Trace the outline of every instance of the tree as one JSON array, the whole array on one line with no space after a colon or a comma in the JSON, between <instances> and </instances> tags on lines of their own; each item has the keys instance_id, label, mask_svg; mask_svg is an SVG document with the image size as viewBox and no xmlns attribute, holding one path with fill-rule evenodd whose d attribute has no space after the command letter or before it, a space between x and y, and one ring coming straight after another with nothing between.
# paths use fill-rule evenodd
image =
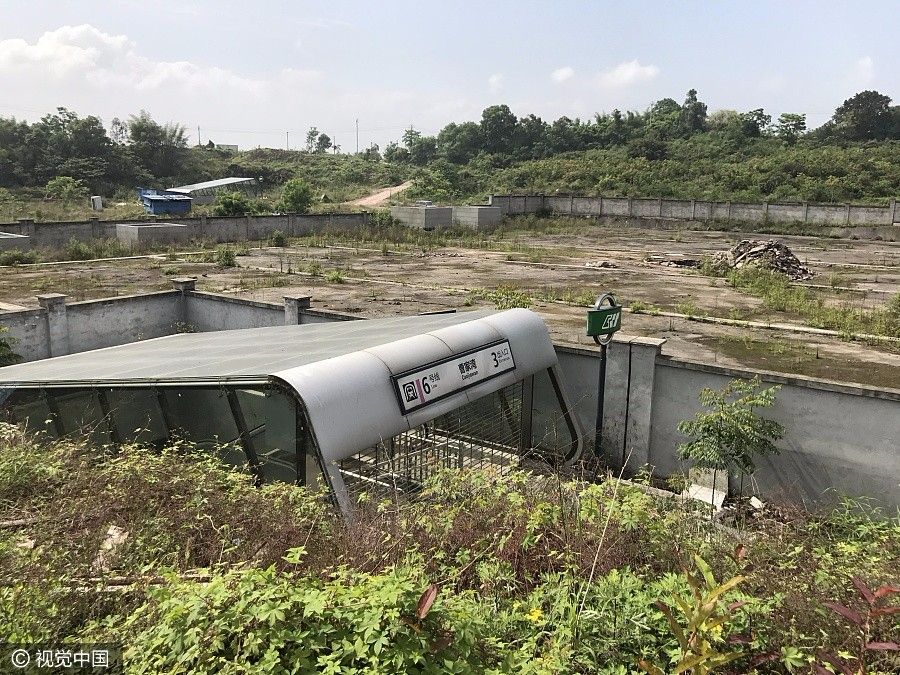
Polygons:
<instances>
[{"instance_id":1,"label":"tree","mask_svg":"<svg viewBox=\"0 0 900 675\"><path fill-rule=\"evenodd\" d=\"M320 133L316 127L311 127L306 135L305 142L305 148L307 152L312 153L316 151L318 138Z\"/></svg>"},{"instance_id":2,"label":"tree","mask_svg":"<svg viewBox=\"0 0 900 675\"><path fill-rule=\"evenodd\" d=\"M457 164L464 164L476 156L481 150L482 143L481 130L478 124L473 122L451 123L445 126L439 133L436 140L437 152L448 161Z\"/></svg>"},{"instance_id":3,"label":"tree","mask_svg":"<svg viewBox=\"0 0 900 675\"><path fill-rule=\"evenodd\" d=\"M331 139L328 135L324 133L320 133L316 140L315 151L316 153L321 154L325 153L332 147L332 143Z\"/></svg>"},{"instance_id":4,"label":"tree","mask_svg":"<svg viewBox=\"0 0 900 675\"><path fill-rule=\"evenodd\" d=\"M514 149L518 127L518 121L506 104L487 107L482 113L482 118L480 124L480 130L484 149L488 152L496 154L511 154Z\"/></svg>"},{"instance_id":5,"label":"tree","mask_svg":"<svg viewBox=\"0 0 900 675\"><path fill-rule=\"evenodd\" d=\"M893 116L890 107L891 98L873 90L865 90L844 101L842 105L836 109L832 119L835 130L842 136L850 140L884 140L890 134L893 121Z\"/></svg>"},{"instance_id":6,"label":"tree","mask_svg":"<svg viewBox=\"0 0 900 675\"><path fill-rule=\"evenodd\" d=\"M409 151L401 147L395 142L391 142L386 147L384 153L384 160L390 163L405 163L409 161Z\"/></svg>"},{"instance_id":7,"label":"tree","mask_svg":"<svg viewBox=\"0 0 900 675\"><path fill-rule=\"evenodd\" d=\"M169 123L162 125L153 120L149 113L143 110L137 115L131 115L128 123L130 147L141 167L157 178L169 178L178 174L187 156L187 141L186 130L182 125Z\"/></svg>"},{"instance_id":8,"label":"tree","mask_svg":"<svg viewBox=\"0 0 900 675\"><path fill-rule=\"evenodd\" d=\"M766 114L762 108L752 110L741 115L741 128L743 135L752 138L759 137L767 133L771 124L771 116Z\"/></svg>"},{"instance_id":9,"label":"tree","mask_svg":"<svg viewBox=\"0 0 900 675\"><path fill-rule=\"evenodd\" d=\"M87 196L87 189L82 182L69 176L57 176L48 181L45 188L45 198L58 199L68 202L78 198L82 198Z\"/></svg>"},{"instance_id":10,"label":"tree","mask_svg":"<svg viewBox=\"0 0 900 675\"><path fill-rule=\"evenodd\" d=\"M118 145L123 145L128 142L129 134L129 129L128 124L117 117L114 117L111 122L109 134L112 141Z\"/></svg>"},{"instance_id":11,"label":"tree","mask_svg":"<svg viewBox=\"0 0 900 675\"><path fill-rule=\"evenodd\" d=\"M280 207L281 210L291 213L306 213L314 201L313 189L307 182L300 178L293 178L285 183L282 192Z\"/></svg>"},{"instance_id":12,"label":"tree","mask_svg":"<svg viewBox=\"0 0 900 675\"><path fill-rule=\"evenodd\" d=\"M628 157L637 158L641 157L653 161L666 159L668 152L667 144L657 135L653 134L647 134L649 135L639 138L634 139L628 143Z\"/></svg>"},{"instance_id":13,"label":"tree","mask_svg":"<svg viewBox=\"0 0 900 675\"><path fill-rule=\"evenodd\" d=\"M685 133L689 135L702 132L706 129L707 113L707 105L698 100L696 89L690 89L687 93L684 104L681 109L681 125Z\"/></svg>"},{"instance_id":14,"label":"tree","mask_svg":"<svg viewBox=\"0 0 900 675\"><path fill-rule=\"evenodd\" d=\"M780 423L760 417L756 412L756 408L768 408L774 404L778 386L762 390L760 381L758 377L751 380L733 380L720 391L706 388L701 391L698 398L701 404L710 410L699 411L693 420L685 420L678 424L678 431L692 438L678 447L679 459L693 461L697 466L715 471L738 471L742 476L752 474L755 470L754 457L772 455L780 452L773 442L783 437L784 429Z\"/></svg>"},{"instance_id":15,"label":"tree","mask_svg":"<svg viewBox=\"0 0 900 675\"><path fill-rule=\"evenodd\" d=\"M378 144L372 143L368 148L364 149L361 155L364 160L371 161L381 161L381 156Z\"/></svg>"},{"instance_id":16,"label":"tree","mask_svg":"<svg viewBox=\"0 0 900 675\"><path fill-rule=\"evenodd\" d=\"M776 135L783 140L789 145L794 145L798 139L806 130L806 118L805 114L782 113L779 117L776 127Z\"/></svg>"},{"instance_id":17,"label":"tree","mask_svg":"<svg viewBox=\"0 0 900 675\"><path fill-rule=\"evenodd\" d=\"M250 201L243 193L235 191L235 192L222 193L217 196L213 210L213 215L220 216L238 216L250 214L254 211L254 206Z\"/></svg>"}]
</instances>

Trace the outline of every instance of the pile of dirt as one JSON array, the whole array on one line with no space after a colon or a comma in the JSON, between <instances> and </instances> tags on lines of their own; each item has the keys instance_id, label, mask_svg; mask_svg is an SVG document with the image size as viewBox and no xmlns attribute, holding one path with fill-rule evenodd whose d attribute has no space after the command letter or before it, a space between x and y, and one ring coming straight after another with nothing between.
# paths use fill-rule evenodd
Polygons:
<instances>
[{"instance_id":1,"label":"pile of dirt","mask_svg":"<svg viewBox=\"0 0 900 675\"><path fill-rule=\"evenodd\" d=\"M713 259L714 266L718 269L738 269L744 267L751 266L784 274L794 280L807 280L813 276L809 269L805 266L801 262L785 244L774 240L742 240L728 251L716 254Z\"/></svg>"}]
</instances>

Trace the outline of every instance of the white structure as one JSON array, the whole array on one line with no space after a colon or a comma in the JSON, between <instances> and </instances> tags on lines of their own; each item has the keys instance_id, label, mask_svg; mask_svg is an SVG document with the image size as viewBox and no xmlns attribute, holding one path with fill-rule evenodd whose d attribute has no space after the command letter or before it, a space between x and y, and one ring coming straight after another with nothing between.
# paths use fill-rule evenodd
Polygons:
<instances>
[{"instance_id":1,"label":"white structure","mask_svg":"<svg viewBox=\"0 0 900 675\"><path fill-rule=\"evenodd\" d=\"M351 511L351 493L362 490L399 491L415 489L437 469L490 465L500 471L519 465L527 457L558 463L571 462L582 454L582 434L563 393L555 352L543 321L529 310L515 309L497 313L471 312L175 335L0 369L0 400L10 420L20 423L58 435L90 431L100 443L136 441L161 446L177 435L220 454L225 462L249 466L260 480L286 480L330 490L345 513Z\"/></svg>"},{"instance_id":2,"label":"white structure","mask_svg":"<svg viewBox=\"0 0 900 675\"><path fill-rule=\"evenodd\" d=\"M192 197L195 204L206 204L214 202L217 195L223 192L240 191L246 192L254 189L257 183L256 179L243 177L228 177L199 183L170 188L167 192L183 194Z\"/></svg>"}]
</instances>

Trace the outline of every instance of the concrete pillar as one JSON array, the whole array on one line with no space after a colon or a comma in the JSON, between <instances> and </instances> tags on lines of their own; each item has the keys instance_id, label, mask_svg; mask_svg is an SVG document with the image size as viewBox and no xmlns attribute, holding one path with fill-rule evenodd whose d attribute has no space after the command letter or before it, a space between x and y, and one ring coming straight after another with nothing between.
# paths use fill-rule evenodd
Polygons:
<instances>
[{"instance_id":1,"label":"concrete pillar","mask_svg":"<svg viewBox=\"0 0 900 675\"><path fill-rule=\"evenodd\" d=\"M851 221L851 206L848 202L848 204L846 204L846 208L845 221L847 225L849 225Z\"/></svg>"},{"instance_id":2,"label":"concrete pillar","mask_svg":"<svg viewBox=\"0 0 900 675\"><path fill-rule=\"evenodd\" d=\"M809 208L809 203L804 201L803 206L803 221L804 223L808 222Z\"/></svg>"},{"instance_id":3,"label":"concrete pillar","mask_svg":"<svg viewBox=\"0 0 900 675\"><path fill-rule=\"evenodd\" d=\"M602 216L603 214L603 205L604 207L603 195L599 196L599 206L598 215Z\"/></svg>"},{"instance_id":4,"label":"concrete pillar","mask_svg":"<svg viewBox=\"0 0 900 675\"><path fill-rule=\"evenodd\" d=\"M284 296L285 320L285 325L296 325L301 324L302 310L310 308L311 302L311 296Z\"/></svg>"},{"instance_id":5,"label":"concrete pillar","mask_svg":"<svg viewBox=\"0 0 900 675\"><path fill-rule=\"evenodd\" d=\"M630 217L633 216L633 198L629 196L628 199L628 211L627 215Z\"/></svg>"},{"instance_id":6,"label":"concrete pillar","mask_svg":"<svg viewBox=\"0 0 900 675\"><path fill-rule=\"evenodd\" d=\"M192 277L178 277L171 280L174 287L182 293L182 295L194 291L196 284L196 278Z\"/></svg>"},{"instance_id":7,"label":"concrete pillar","mask_svg":"<svg viewBox=\"0 0 900 675\"><path fill-rule=\"evenodd\" d=\"M658 217L662 217L663 212L662 207L662 202L663 200L661 196L658 199Z\"/></svg>"},{"instance_id":8,"label":"concrete pillar","mask_svg":"<svg viewBox=\"0 0 900 675\"><path fill-rule=\"evenodd\" d=\"M574 213L574 196L570 194L569 199L569 213L570 215ZM601 206L602 204L602 196L601 198ZM602 213L602 209L601 207L601 211Z\"/></svg>"},{"instance_id":9,"label":"concrete pillar","mask_svg":"<svg viewBox=\"0 0 900 675\"><path fill-rule=\"evenodd\" d=\"M104 234L100 222L99 217L92 217L89 219L91 226L91 235L93 239L102 239Z\"/></svg>"},{"instance_id":10,"label":"concrete pillar","mask_svg":"<svg viewBox=\"0 0 900 675\"><path fill-rule=\"evenodd\" d=\"M764 207L763 218L763 222L768 222L769 216L769 205L768 201L764 201L763 205Z\"/></svg>"},{"instance_id":11,"label":"concrete pillar","mask_svg":"<svg viewBox=\"0 0 900 675\"><path fill-rule=\"evenodd\" d=\"M635 337L630 340L629 347L630 371L631 375L627 411L627 422L623 439L626 457L630 454L626 471L635 472L643 466L651 462L651 425L656 358L661 351L664 340L642 337Z\"/></svg>"},{"instance_id":12,"label":"concrete pillar","mask_svg":"<svg viewBox=\"0 0 900 675\"><path fill-rule=\"evenodd\" d=\"M890 224L894 224L897 223L897 200L892 198L890 205Z\"/></svg>"},{"instance_id":13,"label":"concrete pillar","mask_svg":"<svg viewBox=\"0 0 900 675\"><path fill-rule=\"evenodd\" d=\"M40 306L46 310L47 316L49 343L49 352L50 358L69 354L69 337L65 302L66 294L51 293L37 296Z\"/></svg>"},{"instance_id":14,"label":"concrete pillar","mask_svg":"<svg viewBox=\"0 0 900 675\"><path fill-rule=\"evenodd\" d=\"M696 220L696 200L692 199L690 203L691 203L691 220Z\"/></svg>"},{"instance_id":15,"label":"concrete pillar","mask_svg":"<svg viewBox=\"0 0 900 675\"><path fill-rule=\"evenodd\" d=\"M33 219L18 219L19 227L19 234L25 235L33 238L35 231L35 225Z\"/></svg>"},{"instance_id":16,"label":"concrete pillar","mask_svg":"<svg viewBox=\"0 0 900 675\"><path fill-rule=\"evenodd\" d=\"M732 210L732 205L730 200L726 202L726 220L730 221L731 220Z\"/></svg>"}]
</instances>

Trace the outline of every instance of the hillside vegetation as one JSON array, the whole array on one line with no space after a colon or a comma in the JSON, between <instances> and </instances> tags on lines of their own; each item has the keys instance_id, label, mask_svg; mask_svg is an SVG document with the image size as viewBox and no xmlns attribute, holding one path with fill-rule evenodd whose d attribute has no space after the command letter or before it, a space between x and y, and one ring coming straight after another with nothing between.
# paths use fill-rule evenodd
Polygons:
<instances>
[{"instance_id":1,"label":"hillside vegetation","mask_svg":"<svg viewBox=\"0 0 900 675\"><path fill-rule=\"evenodd\" d=\"M891 98L875 91L858 92L838 107L829 123L809 132L804 114L783 113L776 121L761 108L744 112L721 110L711 113L692 88L681 104L670 98L661 99L642 112L599 113L587 120L562 117L550 123L534 115L518 117L505 104L486 107L479 122L448 123L436 136L424 136L413 128L382 150L375 144L356 154L340 154L327 135L311 128L303 150L256 149L232 154L209 145L188 148L185 128L177 123L159 124L144 111L124 121L113 119L108 128L95 116L82 117L62 107L33 124L0 117L0 216L56 218L59 211L84 211L89 193L134 203L136 186L164 188L228 176L257 177L264 199L250 210L272 210L279 201L282 186L290 179L304 179L320 201L341 202L414 177L416 183L405 198L425 198L443 202L482 199L487 193L513 191L711 199L884 202L900 193L900 106L890 106ZM123 218L125 211L108 214Z\"/></svg>"},{"instance_id":2,"label":"hillside vegetation","mask_svg":"<svg viewBox=\"0 0 900 675\"><path fill-rule=\"evenodd\" d=\"M416 500L361 501L357 519L349 524L307 489L281 484L255 488L249 477L185 446L150 452L129 446L114 454L78 439L47 444L5 424L0 434L0 639L8 643L111 642L122 645L128 673L259 673L306 672L355 673L675 673L679 664L694 673L809 672L811 664L831 663L871 673L897 672L900 662L890 642L898 628L895 590L900 546L900 523L862 504L849 503L823 516L772 507L732 528L711 523L704 510L612 478L594 485L560 477L447 472L430 481Z\"/></svg>"}]
</instances>

